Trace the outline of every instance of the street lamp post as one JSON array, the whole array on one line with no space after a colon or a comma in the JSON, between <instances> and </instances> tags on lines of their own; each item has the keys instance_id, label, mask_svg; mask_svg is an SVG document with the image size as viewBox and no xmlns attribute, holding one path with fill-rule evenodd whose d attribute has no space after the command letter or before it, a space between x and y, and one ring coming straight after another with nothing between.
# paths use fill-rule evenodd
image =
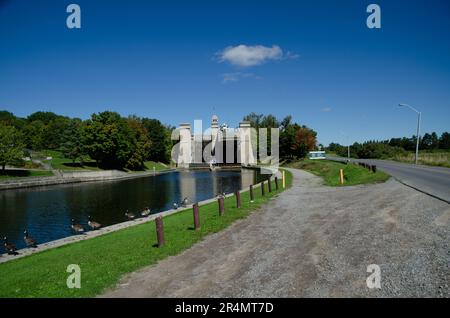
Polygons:
<instances>
[{"instance_id":1,"label":"street lamp post","mask_svg":"<svg viewBox=\"0 0 450 318\"><path fill-rule=\"evenodd\" d=\"M349 135L341 131L340 133L344 136L346 137L347 141L347 156L349 162L350 160L350 142Z\"/></svg>"},{"instance_id":2,"label":"street lamp post","mask_svg":"<svg viewBox=\"0 0 450 318\"><path fill-rule=\"evenodd\" d=\"M420 135L419 137L420 131L421 114L422 113L411 106L407 104L399 104L400 107L407 107L409 108L418 114L417 128L416 139L416 145L415 162L416 166L418 163L418 159L419 143Z\"/></svg>"}]
</instances>

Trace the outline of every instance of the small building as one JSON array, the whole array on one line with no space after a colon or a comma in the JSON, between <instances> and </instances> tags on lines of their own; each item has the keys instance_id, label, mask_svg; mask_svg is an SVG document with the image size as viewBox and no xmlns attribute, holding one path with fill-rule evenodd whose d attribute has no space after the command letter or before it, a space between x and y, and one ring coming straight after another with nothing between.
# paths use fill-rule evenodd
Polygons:
<instances>
[{"instance_id":1,"label":"small building","mask_svg":"<svg viewBox=\"0 0 450 318\"><path fill-rule=\"evenodd\" d=\"M307 154L309 155L309 159L326 159L326 152L324 151L311 151Z\"/></svg>"}]
</instances>

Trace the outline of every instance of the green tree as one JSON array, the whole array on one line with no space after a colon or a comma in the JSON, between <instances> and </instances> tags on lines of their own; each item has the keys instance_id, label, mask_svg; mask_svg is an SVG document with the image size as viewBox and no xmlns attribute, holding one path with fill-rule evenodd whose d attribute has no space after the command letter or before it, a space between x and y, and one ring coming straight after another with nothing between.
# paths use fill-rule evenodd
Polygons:
<instances>
[{"instance_id":1,"label":"green tree","mask_svg":"<svg viewBox=\"0 0 450 318\"><path fill-rule=\"evenodd\" d=\"M126 165L127 168L134 170L142 170L144 167L144 163L146 159L151 148L152 143L149 138L147 129L146 129L141 120L141 119L135 116L132 116L127 119L127 123L133 134L133 138L134 142L133 147L133 152Z\"/></svg>"},{"instance_id":2,"label":"green tree","mask_svg":"<svg viewBox=\"0 0 450 318\"><path fill-rule=\"evenodd\" d=\"M106 111L98 114L93 114L87 122L85 126L84 133L86 149L91 158L97 161L98 164L108 168L124 168L133 154L135 142L134 136L126 121L117 112Z\"/></svg>"},{"instance_id":3,"label":"green tree","mask_svg":"<svg viewBox=\"0 0 450 318\"><path fill-rule=\"evenodd\" d=\"M256 114L254 111L243 118L244 121L246 121L250 122L251 127L258 129L261 125L261 122L264 116L263 114Z\"/></svg>"},{"instance_id":4,"label":"green tree","mask_svg":"<svg viewBox=\"0 0 450 318\"><path fill-rule=\"evenodd\" d=\"M59 149L63 143L63 139L64 133L71 123L71 119L64 117L58 117L52 120L47 124L45 126L43 134L43 145L45 149Z\"/></svg>"},{"instance_id":5,"label":"green tree","mask_svg":"<svg viewBox=\"0 0 450 318\"><path fill-rule=\"evenodd\" d=\"M273 115L269 114L267 115L257 114L253 112L242 118L246 121L249 121L252 127L257 129L260 128L268 128L268 149L271 149L270 128L280 128L279 145L279 149L280 159L288 161L305 157L308 151L315 149L317 140L316 139L317 132L305 126L301 126L298 124L292 122L292 116L287 116L280 121ZM259 133L257 140L258 143L257 148L258 156L259 158Z\"/></svg>"},{"instance_id":6,"label":"green tree","mask_svg":"<svg viewBox=\"0 0 450 318\"><path fill-rule=\"evenodd\" d=\"M73 164L78 160L82 163L86 154L86 151L84 139L81 120L73 119L67 125L61 136L61 145L60 149L65 158L71 159Z\"/></svg>"},{"instance_id":7,"label":"green tree","mask_svg":"<svg viewBox=\"0 0 450 318\"><path fill-rule=\"evenodd\" d=\"M25 145L28 149L40 150L44 149L44 143L45 145L44 139L46 126L42 121L37 120L27 124L23 129L23 133L24 137Z\"/></svg>"},{"instance_id":8,"label":"green tree","mask_svg":"<svg viewBox=\"0 0 450 318\"><path fill-rule=\"evenodd\" d=\"M0 125L0 164L4 173L7 164L13 164L21 160L23 155L23 148L22 137L18 130L12 126Z\"/></svg>"},{"instance_id":9,"label":"green tree","mask_svg":"<svg viewBox=\"0 0 450 318\"><path fill-rule=\"evenodd\" d=\"M171 141L170 138L170 130L159 121L160 120L155 119L143 118L142 123L146 129L148 134L148 137L151 143L151 146L146 157L147 161L148 160L163 162L168 162L170 158Z\"/></svg>"},{"instance_id":10,"label":"green tree","mask_svg":"<svg viewBox=\"0 0 450 318\"><path fill-rule=\"evenodd\" d=\"M54 120L58 118L59 118L63 117L52 112L39 111L34 113L33 113L27 117L28 122L40 121L46 125L50 123L50 121Z\"/></svg>"},{"instance_id":11,"label":"green tree","mask_svg":"<svg viewBox=\"0 0 450 318\"><path fill-rule=\"evenodd\" d=\"M432 132L431 135L431 142L430 149L438 149L439 147L439 139L437 134L435 133L437 132Z\"/></svg>"},{"instance_id":12,"label":"green tree","mask_svg":"<svg viewBox=\"0 0 450 318\"><path fill-rule=\"evenodd\" d=\"M450 133L446 132L443 132L439 140L439 147L446 150L450 149Z\"/></svg>"},{"instance_id":13,"label":"green tree","mask_svg":"<svg viewBox=\"0 0 450 318\"><path fill-rule=\"evenodd\" d=\"M279 143L280 147L280 156L282 160L290 161L296 159L296 154L294 153L295 149L294 148L296 136L296 133L300 126L296 124L292 124L290 120L289 121L285 121L282 127L280 134L280 139Z\"/></svg>"},{"instance_id":14,"label":"green tree","mask_svg":"<svg viewBox=\"0 0 450 318\"><path fill-rule=\"evenodd\" d=\"M421 149L431 149L432 141L431 135L427 133L425 133L421 139L420 145Z\"/></svg>"}]
</instances>

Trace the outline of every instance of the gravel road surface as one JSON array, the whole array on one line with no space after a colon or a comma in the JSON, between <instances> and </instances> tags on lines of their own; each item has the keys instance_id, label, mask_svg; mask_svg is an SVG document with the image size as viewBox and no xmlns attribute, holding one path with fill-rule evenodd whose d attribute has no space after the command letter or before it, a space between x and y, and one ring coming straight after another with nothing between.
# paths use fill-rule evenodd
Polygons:
<instances>
[{"instance_id":1,"label":"gravel road surface","mask_svg":"<svg viewBox=\"0 0 450 318\"><path fill-rule=\"evenodd\" d=\"M169 258L127 276L113 289L100 297L423 297L450 297L450 205L406 186L392 179L382 184L335 188L323 186L320 178L299 170L291 170L294 175L294 186L245 219L236 222L225 230L210 236L183 253ZM369 264L378 264L381 270L381 289L369 289L366 284Z\"/></svg>"}]
</instances>

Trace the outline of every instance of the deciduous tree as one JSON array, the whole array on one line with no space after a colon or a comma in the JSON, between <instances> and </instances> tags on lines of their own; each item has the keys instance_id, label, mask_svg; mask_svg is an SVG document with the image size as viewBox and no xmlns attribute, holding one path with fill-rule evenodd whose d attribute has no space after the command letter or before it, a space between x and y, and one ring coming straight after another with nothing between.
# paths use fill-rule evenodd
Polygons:
<instances>
[{"instance_id":1,"label":"deciduous tree","mask_svg":"<svg viewBox=\"0 0 450 318\"><path fill-rule=\"evenodd\" d=\"M7 164L14 164L22 159L24 146L22 141L22 137L20 133L12 126L6 126L0 124L0 164L4 173Z\"/></svg>"}]
</instances>

